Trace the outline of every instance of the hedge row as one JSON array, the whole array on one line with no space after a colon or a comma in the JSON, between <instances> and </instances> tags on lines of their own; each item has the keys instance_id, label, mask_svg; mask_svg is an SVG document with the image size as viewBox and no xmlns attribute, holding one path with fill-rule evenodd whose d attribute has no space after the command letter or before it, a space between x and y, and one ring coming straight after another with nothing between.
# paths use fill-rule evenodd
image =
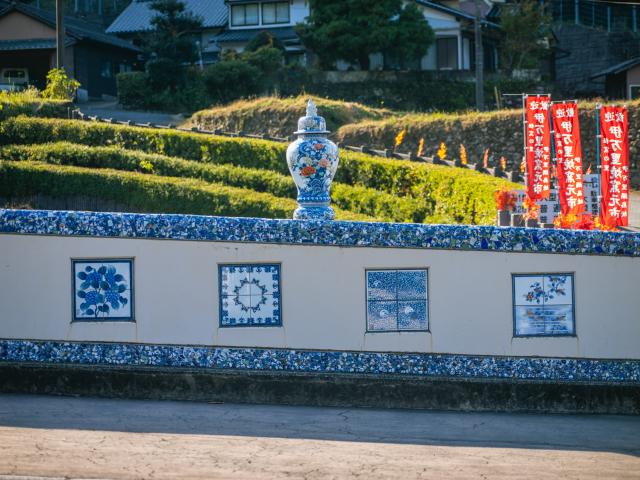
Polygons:
<instances>
[{"instance_id":1,"label":"hedge row","mask_svg":"<svg viewBox=\"0 0 640 480\"><path fill-rule=\"evenodd\" d=\"M240 166L271 170L288 175L285 159L286 145L269 141L211 136L193 133L66 120L17 117L0 123L0 144L16 143L29 144L61 140L90 145L111 145L211 163L229 163ZM351 185L358 185L401 196L409 196L419 200L426 214L425 221L449 223L492 224L495 213L493 195L496 189L504 187L518 188L518 185L474 171L399 160L378 158L352 152L342 151L336 181Z\"/></svg>"},{"instance_id":2,"label":"hedge row","mask_svg":"<svg viewBox=\"0 0 640 480\"><path fill-rule=\"evenodd\" d=\"M96 168L109 168L118 170L135 171L173 177L184 177L219 183L229 186L241 187L260 192L267 192L279 197L296 198L296 188L291 178L272 171L245 168L227 164L216 165L113 147L92 147L64 142L24 145L12 145L0 147L0 158L7 160L41 162L52 164ZM334 205L345 210L399 222L409 221L423 222L426 214L421 202L412 198L400 198L390 194L359 186L351 186L337 183L332 186L332 197Z\"/></svg>"},{"instance_id":3,"label":"hedge row","mask_svg":"<svg viewBox=\"0 0 640 480\"><path fill-rule=\"evenodd\" d=\"M124 172L108 169L95 170L90 168L44 164L35 162L16 162L0 160L0 197L11 200L42 194L55 198L90 197L125 205L128 211L136 211L152 213L181 213L228 216L242 216L272 218L291 218L296 202L290 199L280 198L264 193L195 180L155 176L134 172ZM380 219L355 214L336 209L337 219L375 221Z\"/></svg>"},{"instance_id":4,"label":"hedge row","mask_svg":"<svg viewBox=\"0 0 640 480\"><path fill-rule=\"evenodd\" d=\"M65 118L68 116L68 109L72 106L72 102L61 100L42 99L30 91L26 92L0 92L0 120L20 115Z\"/></svg>"}]
</instances>

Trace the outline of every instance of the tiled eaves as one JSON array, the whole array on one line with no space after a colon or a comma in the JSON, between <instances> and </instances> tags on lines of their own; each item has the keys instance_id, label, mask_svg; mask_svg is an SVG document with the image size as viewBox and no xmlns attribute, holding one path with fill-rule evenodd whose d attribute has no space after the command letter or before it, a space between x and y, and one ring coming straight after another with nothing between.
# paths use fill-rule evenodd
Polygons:
<instances>
[{"instance_id":1,"label":"tiled eaves","mask_svg":"<svg viewBox=\"0 0 640 480\"><path fill-rule=\"evenodd\" d=\"M438 225L302 220L290 220L169 214L149 214L0 209L0 233L11 234L106 237L128 238L261 243L350 247L369 247L536 253L572 254L606 256L640 257L640 234L635 233L499 227L460 225Z\"/></svg>"}]
</instances>

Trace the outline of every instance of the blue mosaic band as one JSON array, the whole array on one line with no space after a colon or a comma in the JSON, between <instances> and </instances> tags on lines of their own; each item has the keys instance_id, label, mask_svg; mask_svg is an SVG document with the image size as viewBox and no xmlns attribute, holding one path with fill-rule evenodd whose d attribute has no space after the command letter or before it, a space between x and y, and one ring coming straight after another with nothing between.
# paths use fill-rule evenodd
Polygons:
<instances>
[{"instance_id":1,"label":"blue mosaic band","mask_svg":"<svg viewBox=\"0 0 640 480\"><path fill-rule=\"evenodd\" d=\"M267 243L353 247L380 247L511 252L577 254L640 257L640 234L636 233L520 228L506 228L486 226L406 224L303 220L283 220L164 214L106 213L65 211L18 210L0 209L0 233L17 234L135 238Z\"/></svg>"},{"instance_id":2,"label":"blue mosaic band","mask_svg":"<svg viewBox=\"0 0 640 480\"><path fill-rule=\"evenodd\" d=\"M194 346L135 344L58 342L54 341L0 340L0 362L31 362L61 364L142 366L301 372L403 375L426 377L455 377L481 379L506 379L592 382L640 384L640 360L612 360L524 357L507 357L437 354L294 350L265 348L234 348Z\"/></svg>"}]
</instances>

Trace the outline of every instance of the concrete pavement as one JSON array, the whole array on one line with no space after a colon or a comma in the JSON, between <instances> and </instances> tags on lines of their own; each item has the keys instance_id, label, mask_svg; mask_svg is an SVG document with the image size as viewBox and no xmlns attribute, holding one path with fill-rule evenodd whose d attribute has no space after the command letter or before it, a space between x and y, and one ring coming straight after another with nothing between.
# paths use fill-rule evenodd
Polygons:
<instances>
[{"instance_id":1,"label":"concrete pavement","mask_svg":"<svg viewBox=\"0 0 640 480\"><path fill-rule=\"evenodd\" d=\"M0 479L6 480L12 476L127 479L148 478L323 478L449 478L599 478L640 478L640 417L609 416L500 414L216 404L13 395L0 395Z\"/></svg>"}]
</instances>

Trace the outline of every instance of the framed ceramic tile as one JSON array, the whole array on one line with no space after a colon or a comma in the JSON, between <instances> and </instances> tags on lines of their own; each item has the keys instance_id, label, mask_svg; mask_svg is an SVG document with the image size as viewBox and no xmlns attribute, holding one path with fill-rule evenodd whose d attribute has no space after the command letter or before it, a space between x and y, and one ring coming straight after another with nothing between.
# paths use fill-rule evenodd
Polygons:
<instances>
[{"instance_id":1,"label":"framed ceramic tile","mask_svg":"<svg viewBox=\"0 0 640 480\"><path fill-rule=\"evenodd\" d=\"M428 331L428 273L426 269L403 269L401 270L369 270L365 272L366 277L367 327L367 332Z\"/></svg>"},{"instance_id":2,"label":"framed ceramic tile","mask_svg":"<svg viewBox=\"0 0 640 480\"><path fill-rule=\"evenodd\" d=\"M273 326L281 326L280 273L280 264L224 264L219 266L220 327Z\"/></svg>"},{"instance_id":3,"label":"framed ceramic tile","mask_svg":"<svg viewBox=\"0 0 640 480\"><path fill-rule=\"evenodd\" d=\"M575 336L574 280L572 273L551 273L547 274L512 274L513 291L514 337L533 336Z\"/></svg>"},{"instance_id":4,"label":"framed ceramic tile","mask_svg":"<svg viewBox=\"0 0 640 480\"><path fill-rule=\"evenodd\" d=\"M134 321L133 259L115 259L101 258L99 259L72 259L73 321Z\"/></svg>"}]
</instances>

